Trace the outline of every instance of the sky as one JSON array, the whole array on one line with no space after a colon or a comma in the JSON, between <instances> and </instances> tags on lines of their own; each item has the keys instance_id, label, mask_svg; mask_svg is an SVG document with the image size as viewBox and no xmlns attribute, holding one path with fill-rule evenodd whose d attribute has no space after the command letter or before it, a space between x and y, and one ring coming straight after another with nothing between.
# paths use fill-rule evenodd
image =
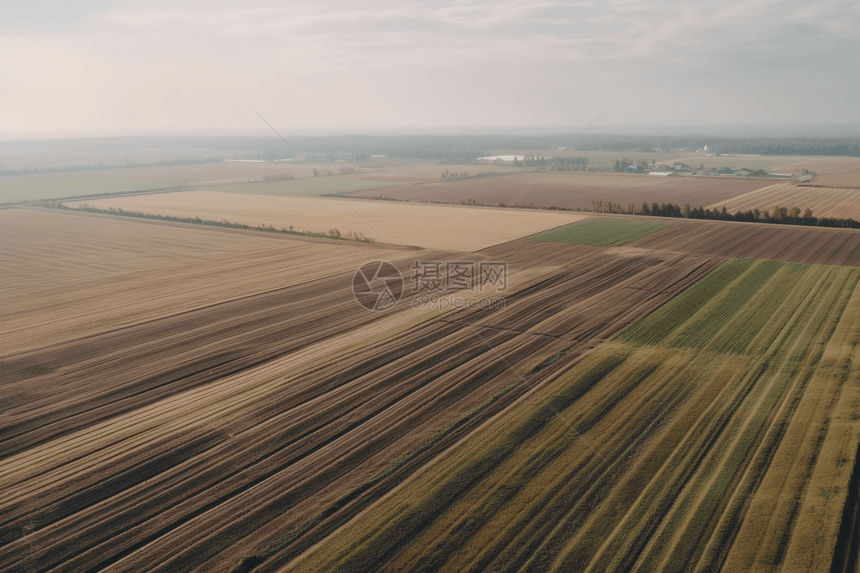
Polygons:
<instances>
[{"instance_id":1,"label":"sky","mask_svg":"<svg viewBox=\"0 0 860 573\"><path fill-rule=\"evenodd\" d=\"M266 130L255 109L280 131L299 134L336 133L486 132L503 129L565 131L598 120L593 129L633 126L860 124L860 3L853 1L800 1L688 2L658 1L580 2L301 2L153 1L144 3L80 1L72 2L0 3L0 139L126 135L257 134Z\"/></svg>"}]
</instances>

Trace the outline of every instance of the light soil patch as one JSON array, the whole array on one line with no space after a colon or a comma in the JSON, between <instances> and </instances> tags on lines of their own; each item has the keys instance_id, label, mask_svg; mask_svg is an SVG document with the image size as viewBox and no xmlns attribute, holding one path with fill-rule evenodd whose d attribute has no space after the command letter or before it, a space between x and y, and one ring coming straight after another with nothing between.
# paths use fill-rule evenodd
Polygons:
<instances>
[{"instance_id":1,"label":"light soil patch","mask_svg":"<svg viewBox=\"0 0 860 573\"><path fill-rule=\"evenodd\" d=\"M114 208L143 213L233 222L256 226L272 226L278 229L293 227L295 231L328 232L336 229L342 234L358 233L379 243L467 251L475 251L497 244L581 220L583 215L488 208L415 204L330 198L257 196L203 191L193 191L154 196L123 197L89 201L89 205L102 209Z\"/></svg>"}]
</instances>

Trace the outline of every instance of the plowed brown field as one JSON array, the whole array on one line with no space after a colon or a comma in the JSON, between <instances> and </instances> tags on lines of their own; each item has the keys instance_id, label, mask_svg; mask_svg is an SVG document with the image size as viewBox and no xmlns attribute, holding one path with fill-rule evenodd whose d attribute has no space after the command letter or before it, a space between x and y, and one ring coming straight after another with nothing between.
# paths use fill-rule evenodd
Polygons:
<instances>
[{"instance_id":1,"label":"plowed brown field","mask_svg":"<svg viewBox=\"0 0 860 573\"><path fill-rule=\"evenodd\" d=\"M860 232L849 230L835 230L810 227L700 221L676 221L667 228L625 245L650 250L656 249L737 258L757 258L791 262L860 266Z\"/></svg>"},{"instance_id":2,"label":"plowed brown field","mask_svg":"<svg viewBox=\"0 0 860 573\"><path fill-rule=\"evenodd\" d=\"M535 173L514 174L489 178L388 187L380 190L357 191L350 194L357 197L377 198L381 196L401 200L459 203L470 200L481 204L547 207L592 209L592 200L610 201L623 204L647 202L689 204L694 207L733 197L772 184L766 181L709 177L658 177L649 175L547 172L543 174Z\"/></svg>"},{"instance_id":3,"label":"plowed brown field","mask_svg":"<svg viewBox=\"0 0 860 573\"><path fill-rule=\"evenodd\" d=\"M23 351L4 352L0 360L4 397L0 412L0 569L26 571L152 571L227 570L244 557L246 567L303 551L385 494L416 470L554 372L568 368L586 350L652 311L716 267L721 259L667 253L630 255L597 247L530 243L494 247L469 257L509 261L511 285L504 308L433 313L412 310L407 299L387 313L366 312L351 297L352 261L345 258L342 272L301 281L199 308L195 301L145 322L74 336ZM107 241L100 248L104 260L145 258L156 233L136 236L137 253L110 254ZM33 219L18 240L43 244ZM15 283L20 290L38 284L38 271ZM116 302L135 289L114 282ZM55 308L54 322L61 323L73 305ZM56 215L86 227L94 218ZM427 260L466 255L420 253ZM54 215L27 212L27 216L53 221ZM407 276L412 260L395 262ZM123 220L115 224L166 228ZM42 312L40 308L21 309L21 316ZM176 270L160 274L166 284ZM77 281L89 282L82 271Z\"/></svg>"}]
</instances>

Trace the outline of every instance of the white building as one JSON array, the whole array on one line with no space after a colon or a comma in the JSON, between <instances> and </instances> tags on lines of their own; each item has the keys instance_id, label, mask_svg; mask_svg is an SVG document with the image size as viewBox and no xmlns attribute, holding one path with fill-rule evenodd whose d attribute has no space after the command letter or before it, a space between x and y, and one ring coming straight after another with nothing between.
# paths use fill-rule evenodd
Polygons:
<instances>
[{"instance_id":1,"label":"white building","mask_svg":"<svg viewBox=\"0 0 860 573\"><path fill-rule=\"evenodd\" d=\"M502 155L498 156L482 157L476 159L477 162L485 164L497 164L512 163L516 161L520 161L524 160L524 156L520 155Z\"/></svg>"}]
</instances>

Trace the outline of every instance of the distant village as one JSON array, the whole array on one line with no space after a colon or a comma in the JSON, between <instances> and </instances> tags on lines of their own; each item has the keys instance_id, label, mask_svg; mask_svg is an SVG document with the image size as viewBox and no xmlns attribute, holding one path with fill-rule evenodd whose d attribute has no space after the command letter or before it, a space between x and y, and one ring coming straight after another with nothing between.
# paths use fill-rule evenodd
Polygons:
<instances>
[{"instance_id":1,"label":"distant village","mask_svg":"<svg viewBox=\"0 0 860 573\"><path fill-rule=\"evenodd\" d=\"M619 164L618 172L641 174L646 174L654 176L719 176L792 179L796 177L793 173L776 173L761 169L754 169L746 168L734 169L727 167L706 169L702 163L698 169L680 162L676 162L671 165L661 163L655 166L627 165ZM816 173L805 170L802 176L810 178Z\"/></svg>"},{"instance_id":2,"label":"distant village","mask_svg":"<svg viewBox=\"0 0 860 573\"><path fill-rule=\"evenodd\" d=\"M641 161L638 165L625 159L617 160L614 166L597 167L589 165L587 158L573 157L568 158L513 155L500 155L478 158L475 163L490 165L505 165L539 167L548 166L549 170L626 173L668 177L692 176L727 177L790 179L799 178L800 182L809 181L815 175L814 171L804 169L800 175L774 172L759 168L746 168L716 167L706 168L702 162L698 168L681 162L675 162L671 164ZM719 158L719 154L708 153L708 147L696 151L701 155Z\"/></svg>"}]
</instances>

